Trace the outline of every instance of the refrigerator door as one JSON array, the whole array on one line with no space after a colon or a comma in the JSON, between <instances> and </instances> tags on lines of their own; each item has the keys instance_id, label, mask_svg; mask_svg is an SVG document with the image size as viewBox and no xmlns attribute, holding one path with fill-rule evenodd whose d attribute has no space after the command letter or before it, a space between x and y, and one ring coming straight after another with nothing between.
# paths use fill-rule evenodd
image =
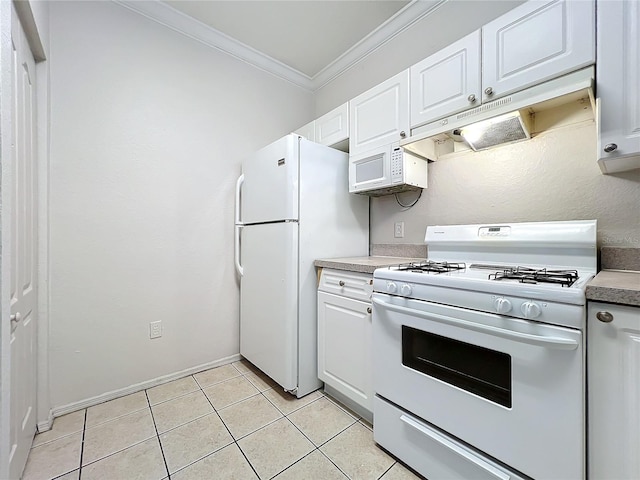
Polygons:
<instances>
[{"instance_id":1,"label":"refrigerator door","mask_svg":"<svg viewBox=\"0 0 640 480\"><path fill-rule=\"evenodd\" d=\"M298 200L299 136L291 134L258 151L243 161L243 167L244 183L242 187L241 210L241 223L248 224L270 222L291 219L298 220Z\"/></svg>"},{"instance_id":2,"label":"refrigerator door","mask_svg":"<svg viewBox=\"0 0 640 480\"><path fill-rule=\"evenodd\" d=\"M244 226L242 230L241 243L241 253L243 272L241 279L240 345L240 353L280 385L286 390L295 390L298 382L298 222L281 222Z\"/></svg>"}]
</instances>

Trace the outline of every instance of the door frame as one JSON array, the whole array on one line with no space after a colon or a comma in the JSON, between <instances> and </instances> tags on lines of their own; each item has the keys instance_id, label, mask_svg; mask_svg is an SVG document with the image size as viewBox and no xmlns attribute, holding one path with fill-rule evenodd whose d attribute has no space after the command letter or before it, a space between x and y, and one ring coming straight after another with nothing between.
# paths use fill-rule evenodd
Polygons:
<instances>
[{"instance_id":1,"label":"door frame","mask_svg":"<svg viewBox=\"0 0 640 480\"><path fill-rule=\"evenodd\" d=\"M49 394L48 340L49 334L49 216L48 212L49 180L49 64L46 60L45 47L38 29L33 9L29 1L15 2L0 2L0 23L3 31L11 32L12 5L14 5L28 40L36 65L37 154L36 161L38 172L38 235L37 241L38 263L38 282L37 367L37 400L36 419L38 431L48 430L53 423ZM11 256L11 210L13 206L13 194L11 182L13 173L11 140L13 131L12 108L2 108L0 115L0 282L0 478L8 478L9 470L10 416L10 379L11 375L10 328L10 302ZM0 40L0 106L13 105L13 80L11 35L1 35ZM44 21L49 22L47 10Z\"/></svg>"}]
</instances>

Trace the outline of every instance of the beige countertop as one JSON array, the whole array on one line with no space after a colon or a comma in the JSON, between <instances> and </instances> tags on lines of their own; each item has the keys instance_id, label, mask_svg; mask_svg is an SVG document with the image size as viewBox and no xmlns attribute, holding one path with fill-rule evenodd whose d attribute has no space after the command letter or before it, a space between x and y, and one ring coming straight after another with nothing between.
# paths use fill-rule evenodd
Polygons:
<instances>
[{"instance_id":1,"label":"beige countertop","mask_svg":"<svg viewBox=\"0 0 640 480\"><path fill-rule=\"evenodd\" d=\"M381 256L367 256L365 257L351 257L324 259L315 260L314 265L317 267L329 268L363 273L373 273L375 269L383 267L393 266L403 263L425 261L424 258L391 257Z\"/></svg>"},{"instance_id":2,"label":"beige countertop","mask_svg":"<svg viewBox=\"0 0 640 480\"><path fill-rule=\"evenodd\" d=\"M602 270L587 284L586 291L586 296L587 300L598 301L636 306L640 306L640 272L635 271L615 270Z\"/></svg>"}]
</instances>

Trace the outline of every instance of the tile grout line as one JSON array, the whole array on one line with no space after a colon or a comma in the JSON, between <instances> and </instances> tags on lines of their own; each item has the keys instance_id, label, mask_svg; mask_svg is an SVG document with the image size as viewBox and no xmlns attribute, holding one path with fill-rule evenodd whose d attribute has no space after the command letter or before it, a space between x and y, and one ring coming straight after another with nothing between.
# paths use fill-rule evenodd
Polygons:
<instances>
[{"instance_id":1,"label":"tile grout line","mask_svg":"<svg viewBox=\"0 0 640 480\"><path fill-rule=\"evenodd\" d=\"M379 476L377 480L382 480L385 475L396 465L397 461L393 461L395 462L386 470Z\"/></svg>"},{"instance_id":2,"label":"tile grout line","mask_svg":"<svg viewBox=\"0 0 640 480\"><path fill-rule=\"evenodd\" d=\"M146 399L147 399L148 407L149 408L156 433L157 440L160 448L167 475L167 478L170 478L170 475L163 447L155 420L147 392L147 390L144 390Z\"/></svg>"},{"instance_id":3,"label":"tile grout line","mask_svg":"<svg viewBox=\"0 0 640 480\"><path fill-rule=\"evenodd\" d=\"M209 398L201 387L201 390L207 400L210 404L216 414L231 437L233 442L241 453L252 470L258 479L260 479L260 477L255 469L247 457L228 427ZM213 452L209 455L212 455L223 448L227 448L225 446L215 452ZM196 380L196 383L200 384ZM233 367L237 370L235 366ZM240 374L244 377L244 375ZM197 460L199 461L203 459Z\"/></svg>"},{"instance_id":4,"label":"tile grout line","mask_svg":"<svg viewBox=\"0 0 640 480\"><path fill-rule=\"evenodd\" d=\"M83 426L80 457L78 479L80 480L82 473L83 456L84 452L84 446L86 430L86 426L88 413L88 408L85 410Z\"/></svg>"}]
</instances>

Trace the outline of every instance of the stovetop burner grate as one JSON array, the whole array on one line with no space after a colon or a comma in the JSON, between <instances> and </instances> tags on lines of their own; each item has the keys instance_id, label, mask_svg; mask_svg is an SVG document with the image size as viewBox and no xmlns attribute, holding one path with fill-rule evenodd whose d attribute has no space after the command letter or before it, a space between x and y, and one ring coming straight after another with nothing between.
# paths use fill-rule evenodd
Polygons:
<instances>
[{"instance_id":1,"label":"stovetop burner grate","mask_svg":"<svg viewBox=\"0 0 640 480\"><path fill-rule=\"evenodd\" d=\"M543 283L556 284L565 287L570 287L578 278L578 272L575 270L549 270L545 268L541 269L535 269L524 267L516 267L493 273L488 276L489 280L517 280L521 283L534 284Z\"/></svg>"},{"instance_id":2,"label":"stovetop burner grate","mask_svg":"<svg viewBox=\"0 0 640 480\"><path fill-rule=\"evenodd\" d=\"M463 270L467 268L465 263L442 262L428 261L423 262L413 262L399 265L393 269L400 271L407 271L419 273L444 273L457 270Z\"/></svg>"}]
</instances>

